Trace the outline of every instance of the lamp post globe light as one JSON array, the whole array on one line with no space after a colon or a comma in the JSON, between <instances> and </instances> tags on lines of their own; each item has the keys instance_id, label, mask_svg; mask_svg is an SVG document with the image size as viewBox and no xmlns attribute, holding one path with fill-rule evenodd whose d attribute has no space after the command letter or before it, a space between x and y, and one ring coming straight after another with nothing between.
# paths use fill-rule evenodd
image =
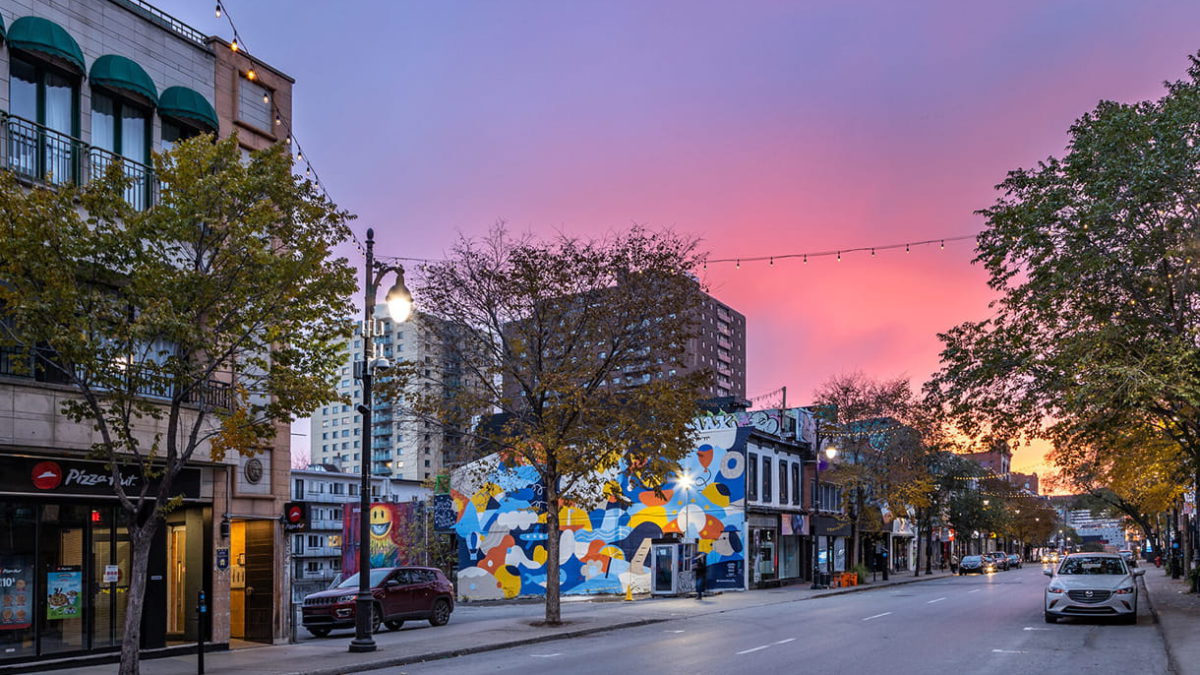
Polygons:
<instances>
[{"instance_id":1,"label":"lamp post globe light","mask_svg":"<svg viewBox=\"0 0 1200 675\"><path fill-rule=\"evenodd\" d=\"M370 534L370 521L371 495L370 482L372 458L371 436L372 418L372 391L374 370L390 368L390 364L383 358L375 359L375 319L374 312L378 287L389 272L395 272L397 280L386 295L387 312L395 322L404 322L410 317L413 303L411 294L404 283L404 271L402 266L386 265L375 261L373 252L374 240L374 229L368 229L365 247L365 286L363 336L363 360L356 365L355 376L362 381L362 401L357 407L362 423L362 446L360 482L358 568L359 584L355 608L355 636L349 645L349 652L369 652L377 649L372 634L374 601L371 589Z\"/></svg>"}]
</instances>

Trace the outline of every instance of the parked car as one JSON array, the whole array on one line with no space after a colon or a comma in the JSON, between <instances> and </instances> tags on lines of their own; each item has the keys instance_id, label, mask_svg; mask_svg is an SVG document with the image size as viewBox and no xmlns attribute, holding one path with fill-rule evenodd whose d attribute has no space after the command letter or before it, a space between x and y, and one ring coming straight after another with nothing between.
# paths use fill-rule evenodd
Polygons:
<instances>
[{"instance_id":1,"label":"parked car","mask_svg":"<svg viewBox=\"0 0 1200 675\"><path fill-rule=\"evenodd\" d=\"M1118 551L1119 554L1130 567L1138 568L1137 559L1132 550L1127 549Z\"/></svg>"},{"instance_id":2,"label":"parked car","mask_svg":"<svg viewBox=\"0 0 1200 675\"><path fill-rule=\"evenodd\" d=\"M1137 623L1138 590L1135 578L1144 574L1144 570L1130 568L1120 555L1108 553L1083 553L1068 555L1056 569L1043 570L1051 579L1045 591L1044 618L1047 623L1055 623L1058 619L1071 616L1110 616L1128 624Z\"/></svg>"},{"instance_id":3,"label":"parked car","mask_svg":"<svg viewBox=\"0 0 1200 675\"><path fill-rule=\"evenodd\" d=\"M1010 554L1007 556L1007 560L1009 568L1018 568L1018 569L1022 567L1022 560L1020 554Z\"/></svg>"},{"instance_id":4,"label":"parked car","mask_svg":"<svg viewBox=\"0 0 1200 675\"><path fill-rule=\"evenodd\" d=\"M1007 570L1009 566L1007 554L1000 551L995 551L986 554L990 559L997 570Z\"/></svg>"},{"instance_id":5,"label":"parked car","mask_svg":"<svg viewBox=\"0 0 1200 675\"><path fill-rule=\"evenodd\" d=\"M963 557L959 564L959 575L964 575L971 572L980 573L990 573L995 571L994 564L988 556L973 555Z\"/></svg>"},{"instance_id":6,"label":"parked car","mask_svg":"<svg viewBox=\"0 0 1200 675\"><path fill-rule=\"evenodd\" d=\"M397 568L376 568L369 571L373 599L372 632L378 632L381 624L392 630L398 630L406 620L428 620L433 627L447 624L454 607L454 587L439 569L420 567L401 567ZM354 574L329 589L308 595L304 599L302 609L302 624L314 637L324 637L336 628L347 628L355 626L356 600L359 583L359 574Z\"/></svg>"}]
</instances>

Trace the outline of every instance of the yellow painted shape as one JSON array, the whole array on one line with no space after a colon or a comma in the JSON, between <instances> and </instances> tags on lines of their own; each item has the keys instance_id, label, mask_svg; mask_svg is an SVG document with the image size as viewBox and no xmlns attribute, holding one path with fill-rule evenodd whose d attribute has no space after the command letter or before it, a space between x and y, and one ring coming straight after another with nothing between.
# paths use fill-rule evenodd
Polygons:
<instances>
[{"instance_id":1,"label":"yellow painted shape","mask_svg":"<svg viewBox=\"0 0 1200 675\"><path fill-rule=\"evenodd\" d=\"M544 565L548 558L547 549L543 546L537 546L533 552L532 559L539 565Z\"/></svg>"},{"instance_id":2,"label":"yellow painted shape","mask_svg":"<svg viewBox=\"0 0 1200 675\"><path fill-rule=\"evenodd\" d=\"M717 483L711 483L701 492L709 501L718 506L723 507L728 507L730 504L730 498L717 490Z\"/></svg>"},{"instance_id":3,"label":"yellow painted shape","mask_svg":"<svg viewBox=\"0 0 1200 675\"><path fill-rule=\"evenodd\" d=\"M655 524L662 528L666 527L668 520L665 506L655 506L647 507L631 515L628 526L631 529L635 528L640 524L646 522Z\"/></svg>"},{"instance_id":4,"label":"yellow painted shape","mask_svg":"<svg viewBox=\"0 0 1200 675\"><path fill-rule=\"evenodd\" d=\"M504 565L494 572L494 576L505 598L509 598L516 597L520 591L521 582L519 576L511 574Z\"/></svg>"}]
</instances>

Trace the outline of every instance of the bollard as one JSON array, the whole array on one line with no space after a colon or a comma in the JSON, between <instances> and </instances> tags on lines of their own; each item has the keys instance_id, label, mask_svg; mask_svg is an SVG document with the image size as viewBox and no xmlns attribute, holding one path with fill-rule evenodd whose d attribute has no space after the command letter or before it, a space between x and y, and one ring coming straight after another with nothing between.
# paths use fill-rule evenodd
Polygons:
<instances>
[{"instance_id":1,"label":"bollard","mask_svg":"<svg viewBox=\"0 0 1200 675\"><path fill-rule=\"evenodd\" d=\"M204 590L198 591L197 616L197 630L198 650L197 648L198 659L197 666L199 675L203 675L205 671L204 666L204 644L205 622L207 611L206 596Z\"/></svg>"}]
</instances>

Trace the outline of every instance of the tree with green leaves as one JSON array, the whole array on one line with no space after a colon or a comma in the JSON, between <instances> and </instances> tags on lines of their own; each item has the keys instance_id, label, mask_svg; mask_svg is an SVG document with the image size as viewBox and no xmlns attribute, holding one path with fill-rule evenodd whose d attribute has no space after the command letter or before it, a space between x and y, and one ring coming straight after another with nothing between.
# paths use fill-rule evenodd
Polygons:
<instances>
[{"instance_id":1,"label":"tree with green leaves","mask_svg":"<svg viewBox=\"0 0 1200 675\"><path fill-rule=\"evenodd\" d=\"M1200 483L1200 278L1197 273L1200 243L1200 58L1193 57L1186 80L1167 83L1165 94L1157 100L1128 103L1105 101L1073 123L1065 154L1011 172L998 187L1001 194L994 205L981 211L987 223L978 240L977 259L990 274L989 286L1000 296L993 302L994 316L983 321L964 323L943 334L942 368L928 388L968 433L1010 437L1047 436L1061 449L1082 433L1099 429L1145 429L1178 448L1191 484Z\"/></svg>"},{"instance_id":2,"label":"tree with green leaves","mask_svg":"<svg viewBox=\"0 0 1200 675\"><path fill-rule=\"evenodd\" d=\"M519 462L535 468L544 490L546 539L546 624L560 624L560 513L570 505L590 503L602 494L609 475L621 465L638 472L647 485L661 484L693 447L698 397L712 374L684 361L685 345L698 334L697 313L704 296L692 273L702 262L694 241L674 234L634 228L602 240L584 240L563 235L547 240L512 236L501 226L484 239L461 239L446 261L427 265L413 295L423 311L442 319L442 348L468 384L449 396L437 391L411 397L413 408L453 429L472 428L485 452L499 451L506 463ZM490 411L497 413L488 424L470 425L468 417Z\"/></svg>"},{"instance_id":3,"label":"tree with green leaves","mask_svg":"<svg viewBox=\"0 0 1200 675\"><path fill-rule=\"evenodd\" d=\"M89 454L105 462L128 529L132 559L120 665L121 674L138 673L142 613L151 543L166 514L180 503L174 480L194 460L222 461L233 452L249 455L262 451L294 419L337 397L330 384L340 362L338 344L348 336L347 300L355 284L346 260L332 258L332 247L347 237L346 217L309 182L295 180L285 146L254 153L244 162L235 137L215 142L208 136L185 141L153 161L162 185L157 203L143 211L132 210L122 197L130 184L118 162L100 179L84 187L27 188L0 171L0 239L0 345L32 372L48 374L72 390L59 412L71 421L91 425L98 439ZM138 476L128 487L122 477Z\"/></svg>"}]
</instances>

